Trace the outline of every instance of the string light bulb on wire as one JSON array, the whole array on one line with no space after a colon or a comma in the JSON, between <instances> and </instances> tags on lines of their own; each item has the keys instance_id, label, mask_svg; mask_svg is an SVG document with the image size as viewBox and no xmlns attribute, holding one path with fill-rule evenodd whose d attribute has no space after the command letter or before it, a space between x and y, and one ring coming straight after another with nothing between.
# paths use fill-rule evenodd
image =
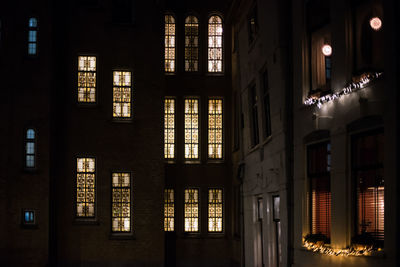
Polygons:
<instances>
[{"instance_id":1,"label":"string light bulb on wire","mask_svg":"<svg viewBox=\"0 0 400 267\"><path fill-rule=\"evenodd\" d=\"M327 55L327 57L332 55L332 47L328 44L326 44L322 46L322 52L326 57Z\"/></svg>"},{"instance_id":2,"label":"string light bulb on wire","mask_svg":"<svg viewBox=\"0 0 400 267\"><path fill-rule=\"evenodd\" d=\"M380 18L376 16L370 19L370 25L373 30L378 31L380 30L382 26L382 22Z\"/></svg>"}]
</instances>

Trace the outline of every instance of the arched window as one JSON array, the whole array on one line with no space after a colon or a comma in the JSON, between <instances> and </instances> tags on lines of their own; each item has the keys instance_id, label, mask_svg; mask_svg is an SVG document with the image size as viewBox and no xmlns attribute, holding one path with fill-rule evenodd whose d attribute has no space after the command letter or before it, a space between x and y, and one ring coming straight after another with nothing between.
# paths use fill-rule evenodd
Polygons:
<instances>
[{"instance_id":1,"label":"arched window","mask_svg":"<svg viewBox=\"0 0 400 267\"><path fill-rule=\"evenodd\" d=\"M29 20L28 29L29 27L28 34L28 55L37 55L37 37L38 23L36 18L30 18Z\"/></svg>"},{"instance_id":2,"label":"arched window","mask_svg":"<svg viewBox=\"0 0 400 267\"><path fill-rule=\"evenodd\" d=\"M36 146L35 134L35 130L31 128L30 128L28 129L27 129L25 137L25 167L28 168L35 168L35 158L36 150L35 146Z\"/></svg>"},{"instance_id":3,"label":"arched window","mask_svg":"<svg viewBox=\"0 0 400 267\"><path fill-rule=\"evenodd\" d=\"M175 18L171 15L165 15L165 72L175 72L175 53L176 55L175 48L175 37L176 31Z\"/></svg>"},{"instance_id":4,"label":"arched window","mask_svg":"<svg viewBox=\"0 0 400 267\"><path fill-rule=\"evenodd\" d=\"M185 71L198 71L199 46L199 24L198 19L194 16L188 16L185 20Z\"/></svg>"},{"instance_id":5,"label":"arched window","mask_svg":"<svg viewBox=\"0 0 400 267\"><path fill-rule=\"evenodd\" d=\"M214 15L209 18L208 25L208 72L222 72L222 67L223 53L222 42L223 32L222 21L221 17Z\"/></svg>"}]
</instances>

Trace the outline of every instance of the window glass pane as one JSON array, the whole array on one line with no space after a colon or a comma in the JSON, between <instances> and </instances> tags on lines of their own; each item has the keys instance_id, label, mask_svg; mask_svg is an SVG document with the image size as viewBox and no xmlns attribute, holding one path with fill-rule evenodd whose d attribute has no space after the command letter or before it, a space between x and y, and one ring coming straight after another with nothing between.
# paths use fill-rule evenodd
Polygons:
<instances>
[{"instance_id":1,"label":"window glass pane","mask_svg":"<svg viewBox=\"0 0 400 267\"><path fill-rule=\"evenodd\" d=\"M185 71L198 71L198 66L199 46L199 26L198 19L194 16L188 16L185 20Z\"/></svg>"},{"instance_id":2,"label":"window glass pane","mask_svg":"<svg viewBox=\"0 0 400 267\"><path fill-rule=\"evenodd\" d=\"M166 97L164 104L164 155L165 159L174 159L175 157L175 99L167 98Z\"/></svg>"},{"instance_id":3,"label":"window glass pane","mask_svg":"<svg viewBox=\"0 0 400 267\"><path fill-rule=\"evenodd\" d=\"M130 232L131 228L131 190L130 173L113 173L112 176L112 232Z\"/></svg>"},{"instance_id":4,"label":"window glass pane","mask_svg":"<svg viewBox=\"0 0 400 267\"><path fill-rule=\"evenodd\" d=\"M184 213L185 217L184 226L185 232L198 232L199 230L199 197L198 193L199 193L198 189L186 189L185 192L185 198Z\"/></svg>"},{"instance_id":5,"label":"window glass pane","mask_svg":"<svg viewBox=\"0 0 400 267\"><path fill-rule=\"evenodd\" d=\"M222 20L219 16L211 16L209 20L208 27L208 72L222 72L222 61L223 57L222 40L223 33Z\"/></svg>"},{"instance_id":6,"label":"window glass pane","mask_svg":"<svg viewBox=\"0 0 400 267\"><path fill-rule=\"evenodd\" d=\"M96 57L92 56L79 56L78 59L78 102L87 102L87 103L96 101L96 94L95 96L96 88Z\"/></svg>"},{"instance_id":7,"label":"window glass pane","mask_svg":"<svg viewBox=\"0 0 400 267\"><path fill-rule=\"evenodd\" d=\"M185 159L199 159L199 99L185 99Z\"/></svg>"},{"instance_id":8,"label":"window glass pane","mask_svg":"<svg viewBox=\"0 0 400 267\"><path fill-rule=\"evenodd\" d=\"M35 131L32 129L28 129L27 131L26 138L29 139L34 139L35 137Z\"/></svg>"},{"instance_id":9,"label":"window glass pane","mask_svg":"<svg viewBox=\"0 0 400 267\"><path fill-rule=\"evenodd\" d=\"M222 189L211 189L209 190L208 201L208 231L211 232L222 232L223 228L223 202Z\"/></svg>"},{"instance_id":10,"label":"window glass pane","mask_svg":"<svg viewBox=\"0 0 400 267\"><path fill-rule=\"evenodd\" d=\"M175 70L175 20L173 16L169 15L165 15L165 67L165 71L168 72L174 72Z\"/></svg>"},{"instance_id":11,"label":"window glass pane","mask_svg":"<svg viewBox=\"0 0 400 267\"><path fill-rule=\"evenodd\" d=\"M172 189L165 189L164 194L164 231L174 231L174 214L175 210L174 203L174 190Z\"/></svg>"},{"instance_id":12,"label":"window glass pane","mask_svg":"<svg viewBox=\"0 0 400 267\"><path fill-rule=\"evenodd\" d=\"M131 72L119 71L114 71L113 74L113 117L118 118L131 118Z\"/></svg>"},{"instance_id":13,"label":"window glass pane","mask_svg":"<svg viewBox=\"0 0 400 267\"><path fill-rule=\"evenodd\" d=\"M222 147L223 143L223 110L222 112L223 106L222 99L209 99L208 114L208 157L214 159L222 159L222 155L223 151Z\"/></svg>"},{"instance_id":14,"label":"window glass pane","mask_svg":"<svg viewBox=\"0 0 400 267\"><path fill-rule=\"evenodd\" d=\"M94 217L95 213L95 158L77 158L77 186L76 217Z\"/></svg>"},{"instance_id":15,"label":"window glass pane","mask_svg":"<svg viewBox=\"0 0 400 267\"><path fill-rule=\"evenodd\" d=\"M29 27L37 27L37 19L35 18L30 18L29 21Z\"/></svg>"}]
</instances>

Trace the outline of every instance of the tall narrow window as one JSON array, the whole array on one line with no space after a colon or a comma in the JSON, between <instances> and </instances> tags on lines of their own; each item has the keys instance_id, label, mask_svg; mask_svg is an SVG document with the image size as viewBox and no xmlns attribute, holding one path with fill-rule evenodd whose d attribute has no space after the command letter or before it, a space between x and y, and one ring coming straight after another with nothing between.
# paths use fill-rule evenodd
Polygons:
<instances>
[{"instance_id":1,"label":"tall narrow window","mask_svg":"<svg viewBox=\"0 0 400 267\"><path fill-rule=\"evenodd\" d=\"M28 28L28 55L37 55L37 39L38 27L38 23L36 18L31 18L29 19Z\"/></svg>"},{"instance_id":2,"label":"tall narrow window","mask_svg":"<svg viewBox=\"0 0 400 267\"><path fill-rule=\"evenodd\" d=\"M271 126L270 107L270 99L269 88L268 73L266 70L262 75L263 96L264 119L264 137L268 137L271 136Z\"/></svg>"},{"instance_id":3,"label":"tall narrow window","mask_svg":"<svg viewBox=\"0 0 400 267\"><path fill-rule=\"evenodd\" d=\"M164 158L167 159L174 159L175 157L175 99L169 98L165 98L164 103Z\"/></svg>"},{"instance_id":4,"label":"tall narrow window","mask_svg":"<svg viewBox=\"0 0 400 267\"><path fill-rule=\"evenodd\" d=\"M172 189L165 189L164 192L164 231L174 231L174 219L175 215L174 190Z\"/></svg>"},{"instance_id":5,"label":"tall narrow window","mask_svg":"<svg viewBox=\"0 0 400 267\"><path fill-rule=\"evenodd\" d=\"M255 39L257 35L258 31L258 14L257 5L255 5L251 10L251 12L249 13L247 22L248 26L248 37L249 43L252 43Z\"/></svg>"},{"instance_id":6,"label":"tall narrow window","mask_svg":"<svg viewBox=\"0 0 400 267\"><path fill-rule=\"evenodd\" d=\"M175 72L175 40L176 42L175 34L175 18L171 15L165 15L165 37L164 35L165 41L165 72Z\"/></svg>"},{"instance_id":7,"label":"tall narrow window","mask_svg":"<svg viewBox=\"0 0 400 267\"><path fill-rule=\"evenodd\" d=\"M199 99L185 99L185 159L199 159Z\"/></svg>"},{"instance_id":8,"label":"tall narrow window","mask_svg":"<svg viewBox=\"0 0 400 267\"><path fill-rule=\"evenodd\" d=\"M209 189L208 198L208 231L211 232L222 232L223 228L223 196L222 189Z\"/></svg>"},{"instance_id":9,"label":"tall narrow window","mask_svg":"<svg viewBox=\"0 0 400 267\"><path fill-rule=\"evenodd\" d=\"M192 71L198 71L199 46L199 23L197 17L193 16L188 16L185 20L185 71L191 72Z\"/></svg>"},{"instance_id":10,"label":"tall narrow window","mask_svg":"<svg viewBox=\"0 0 400 267\"><path fill-rule=\"evenodd\" d=\"M130 173L113 173L112 176L112 232L131 232L131 177Z\"/></svg>"},{"instance_id":11,"label":"tall narrow window","mask_svg":"<svg viewBox=\"0 0 400 267\"><path fill-rule=\"evenodd\" d=\"M352 148L353 174L356 180L357 208L357 223L356 228L358 236L366 234L374 240L376 246L383 247L384 239L384 169L383 165L384 153L384 136L382 132L373 132L353 137Z\"/></svg>"},{"instance_id":12,"label":"tall narrow window","mask_svg":"<svg viewBox=\"0 0 400 267\"><path fill-rule=\"evenodd\" d=\"M308 146L308 155L307 159L308 163L308 176L310 180L311 212L311 234L323 234L330 240L331 220L331 201L330 178L330 163L331 159L330 154L330 142L324 142Z\"/></svg>"},{"instance_id":13,"label":"tall narrow window","mask_svg":"<svg viewBox=\"0 0 400 267\"><path fill-rule=\"evenodd\" d=\"M27 129L25 139L25 167L28 168L35 168L35 163L36 145L36 141L35 130L33 129Z\"/></svg>"},{"instance_id":14,"label":"tall narrow window","mask_svg":"<svg viewBox=\"0 0 400 267\"><path fill-rule=\"evenodd\" d=\"M79 56L78 59L78 102L87 103L91 103L96 102L96 56Z\"/></svg>"},{"instance_id":15,"label":"tall narrow window","mask_svg":"<svg viewBox=\"0 0 400 267\"><path fill-rule=\"evenodd\" d=\"M208 157L211 159L222 159L222 155L223 151L222 147L223 145L223 104L222 99L209 99L208 114Z\"/></svg>"},{"instance_id":16,"label":"tall narrow window","mask_svg":"<svg viewBox=\"0 0 400 267\"><path fill-rule=\"evenodd\" d=\"M253 146L257 145L259 142L259 133L258 114L258 98L255 85L253 85L250 89L249 95L250 101L250 110L251 116L250 121L251 125L252 145Z\"/></svg>"},{"instance_id":17,"label":"tall narrow window","mask_svg":"<svg viewBox=\"0 0 400 267\"><path fill-rule=\"evenodd\" d=\"M113 74L113 118L130 118L131 116L131 72L123 71L114 71Z\"/></svg>"},{"instance_id":18,"label":"tall narrow window","mask_svg":"<svg viewBox=\"0 0 400 267\"><path fill-rule=\"evenodd\" d=\"M223 30L222 21L221 17L217 16L210 16L208 23L208 72L222 72L223 48L222 49L223 37Z\"/></svg>"},{"instance_id":19,"label":"tall narrow window","mask_svg":"<svg viewBox=\"0 0 400 267\"><path fill-rule=\"evenodd\" d=\"M77 189L76 212L76 217L86 218L95 217L95 158L77 158Z\"/></svg>"},{"instance_id":20,"label":"tall narrow window","mask_svg":"<svg viewBox=\"0 0 400 267\"><path fill-rule=\"evenodd\" d=\"M197 189L185 189L185 193L184 214L184 226L185 232L198 232L199 230L199 190Z\"/></svg>"}]
</instances>

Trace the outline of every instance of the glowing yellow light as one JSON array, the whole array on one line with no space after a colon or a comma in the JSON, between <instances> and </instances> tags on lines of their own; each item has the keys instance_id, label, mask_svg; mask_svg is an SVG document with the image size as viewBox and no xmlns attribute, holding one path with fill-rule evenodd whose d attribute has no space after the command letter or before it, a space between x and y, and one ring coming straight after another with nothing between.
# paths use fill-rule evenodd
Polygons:
<instances>
[{"instance_id":1,"label":"glowing yellow light","mask_svg":"<svg viewBox=\"0 0 400 267\"><path fill-rule=\"evenodd\" d=\"M199 207L198 196L199 190L197 189L185 189L185 205L184 203L185 219L184 226L185 232L198 232L199 230Z\"/></svg>"},{"instance_id":2,"label":"glowing yellow light","mask_svg":"<svg viewBox=\"0 0 400 267\"><path fill-rule=\"evenodd\" d=\"M208 157L215 159L222 159L222 146L223 142L222 138L223 134L222 123L222 99L211 99L209 100L208 123Z\"/></svg>"},{"instance_id":3,"label":"glowing yellow light","mask_svg":"<svg viewBox=\"0 0 400 267\"><path fill-rule=\"evenodd\" d=\"M380 30L382 26L382 22L380 18L378 17L374 17L370 19L370 25L373 30L378 31Z\"/></svg>"},{"instance_id":4,"label":"glowing yellow light","mask_svg":"<svg viewBox=\"0 0 400 267\"><path fill-rule=\"evenodd\" d=\"M164 231L174 231L174 211L175 213L174 204L174 190L172 189L165 189L164 192Z\"/></svg>"},{"instance_id":5,"label":"glowing yellow light","mask_svg":"<svg viewBox=\"0 0 400 267\"><path fill-rule=\"evenodd\" d=\"M130 183L131 185L130 178L131 180L130 173L113 173L112 176L112 232L129 232L131 229L131 216L130 204L131 200Z\"/></svg>"},{"instance_id":6,"label":"glowing yellow light","mask_svg":"<svg viewBox=\"0 0 400 267\"><path fill-rule=\"evenodd\" d=\"M322 53L326 56L331 56L332 52L332 47L328 44L324 44L326 45L323 45L322 49Z\"/></svg>"}]
</instances>

